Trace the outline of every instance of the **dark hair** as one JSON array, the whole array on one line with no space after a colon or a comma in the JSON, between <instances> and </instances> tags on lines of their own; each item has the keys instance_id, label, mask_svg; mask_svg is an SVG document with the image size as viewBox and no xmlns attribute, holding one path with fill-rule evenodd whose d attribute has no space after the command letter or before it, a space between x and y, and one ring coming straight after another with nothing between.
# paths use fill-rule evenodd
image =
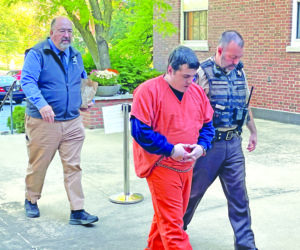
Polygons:
<instances>
[{"instance_id":1,"label":"dark hair","mask_svg":"<svg viewBox=\"0 0 300 250\"><path fill-rule=\"evenodd\" d=\"M169 56L168 62L168 66L171 65L171 66L175 71L179 70L180 66L184 64L187 64L190 69L198 69L200 65L199 61L196 55L193 50L187 47L183 46L179 46L173 50Z\"/></svg>"},{"instance_id":2,"label":"dark hair","mask_svg":"<svg viewBox=\"0 0 300 250\"><path fill-rule=\"evenodd\" d=\"M223 32L220 38L219 42L219 46L221 46L223 48L227 46L231 41L233 41L241 48L245 47L244 46L244 42L243 38L237 31L233 30L229 30L224 32Z\"/></svg>"}]
</instances>

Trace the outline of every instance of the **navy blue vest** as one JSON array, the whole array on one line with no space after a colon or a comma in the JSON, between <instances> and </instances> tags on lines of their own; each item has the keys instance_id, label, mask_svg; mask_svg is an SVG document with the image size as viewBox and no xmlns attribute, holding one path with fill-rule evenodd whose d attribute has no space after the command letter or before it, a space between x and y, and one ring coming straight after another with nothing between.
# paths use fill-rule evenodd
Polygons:
<instances>
[{"instance_id":1,"label":"navy blue vest","mask_svg":"<svg viewBox=\"0 0 300 250\"><path fill-rule=\"evenodd\" d=\"M215 128L227 128L234 127L238 124L238 120L241 120L242 113L246 103L246 98L247 88L244 74L242 70L243 66L241 62L237 65L236 69L232 70L228 75L218 66L217 66L212 58L210 58L200 64L208 80L209 84L209 91L208 95L211 105L214 110L213 123Z\"/></svg>"},{"instance_id":2,"label":"navy blue vest","mask_svg":"<svg viewBox=\"0 0 300 250\"><path fill-rule=\"evenodd\" d=\"M81 74L84 69L81 54L70 46L70 55L68 65L68 72L65 71L60 59L51 48L47 39L31 48L39 54L41 59L41 67L42 69L37 83L42 95L52 108L55 114L55 120L61 121L74 119L80 115L79 110L81 103ZM26 113L31 116L37 118L42 118L37 108L31 103L27 101Z\"/></svg>"}]
</instances>

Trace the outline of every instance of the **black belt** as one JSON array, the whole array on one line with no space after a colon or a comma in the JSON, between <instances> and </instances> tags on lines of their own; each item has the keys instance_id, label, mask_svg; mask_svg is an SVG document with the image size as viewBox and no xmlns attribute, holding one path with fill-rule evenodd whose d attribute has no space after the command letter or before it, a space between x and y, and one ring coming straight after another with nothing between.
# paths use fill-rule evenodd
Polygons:
<instances>
[{"instance_id":1,"label":"black belt","mask_svg":"<svg viewBox=\"0 0 300 250\"><path fill-rule=\"evenodd\" d=\"M228 141L232 139L234 136L235 135L239 136L242 133L240 132L236 129L235 130L223 131L225 132L216 130L215 133L215 137L214 135L213 141L219 141L224 140Z\"/></svg>"}]
</instances>

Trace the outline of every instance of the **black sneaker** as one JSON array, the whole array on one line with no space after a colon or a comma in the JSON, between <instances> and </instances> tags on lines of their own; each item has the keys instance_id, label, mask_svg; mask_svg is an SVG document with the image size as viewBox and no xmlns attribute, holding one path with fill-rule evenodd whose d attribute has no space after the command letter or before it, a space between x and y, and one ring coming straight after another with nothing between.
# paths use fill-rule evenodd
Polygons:
<instances>
[{"instance_id":1,"label":"black sneaker","mask_svg":"<svg viewBox=\"0 0 300 250\"><path fill-rule=\"evenodd\" d=\"M69 224L74 225L85 225L93 223L98 221L98 217L93 215L91 215L88 213L83 209L81 210L72 210L71 213L70 217Z\"/></svg>"},{"instance_id":2,"label":"black sneaker","mask_svg":"<svg viewBox=\"0 0 300 250\"><path fill-rule=\"evenodd\" d=\"M25 203L24 205L27 218L28 217L32 218L39 217L40 215L39 209L36 202L35 204L34 204L29 201L26 199L25 198Z\"/></svg>"}]
</instances>

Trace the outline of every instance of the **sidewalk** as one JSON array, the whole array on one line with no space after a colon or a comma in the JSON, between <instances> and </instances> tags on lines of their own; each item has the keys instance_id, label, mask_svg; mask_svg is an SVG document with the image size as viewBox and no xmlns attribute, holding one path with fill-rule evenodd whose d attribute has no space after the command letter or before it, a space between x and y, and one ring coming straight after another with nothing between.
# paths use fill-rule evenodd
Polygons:
<instances>
[{"instance_id":1,"label":"sidewalk","mask_svg":"<svg viewBox=\"0 0 300 250\"><path fill-rule=\"evenodd\" d=\"M132 152L130 152L130 191L143 194L145 200L137 204L125 205L114 204L109 201L108 196L123 192L123 137L121 133L105 135L103 130L86 130L86 139L82 153L83 185L86 198L85 207L88 212L99 216L99 222L89 227L68 225L69 206L64 188L62 168L57 154L48 170L42 196L39 202L41 217L33 219L25 217L23 205L24 201L24 181L27 159L24 134L0 136L0 249L45 249L66 250L70 249L133 250L142 250L145 246L153 214L151 198L145 179L140 179L135 176L132 157ZM259 143L256 151L251 153L245 152L246 160L248 194L250 201L253 228L257 245L260 250L293 250L300 249L300 144L300 126L274 122L257 119L256 123L259 133ZM203 199L187 232L194 250L233 250L233 233L227 217L227 205L218 179L207 192ZM248 139L248 134L245 128L243 146L245 150Z\"/></svg>"}]
</instances>

